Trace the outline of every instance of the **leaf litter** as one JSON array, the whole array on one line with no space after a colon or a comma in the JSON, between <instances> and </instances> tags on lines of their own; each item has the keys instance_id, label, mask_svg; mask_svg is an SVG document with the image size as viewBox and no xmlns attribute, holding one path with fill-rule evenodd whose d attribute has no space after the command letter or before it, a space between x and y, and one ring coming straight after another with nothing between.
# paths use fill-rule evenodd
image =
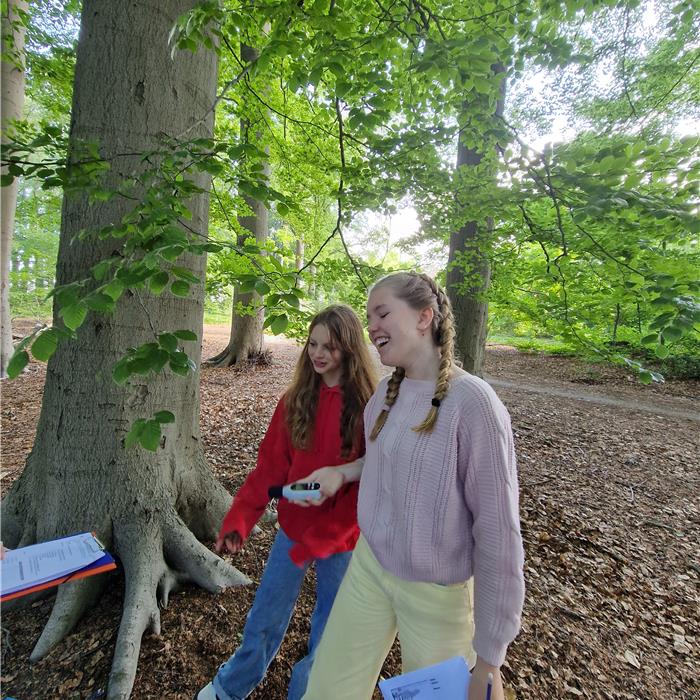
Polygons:
<instances>
[{"instance_id":1,"label":"leaf litter","mask_svg":"<svg viewBox=\"0 0 700 700\"><path fill-rule=\"evenodd\" d=\"M635 410L635 404L674 406L685 415L697 404L699 382L690 380L643 388L621 369L588 365L574 359L518 352L500 345L487 349L486 372L508 382L588 392L593 383L596 393L628 400L628 409L510 388L497 389L512 416L521 483L521 512L527 589L522 631L510 648L503 670L508 700L535 698L599 698L640 700L693 699L700 697L700 491L698 422ZM30 665L27 659L51 611L52 597L3 613L1 694L23 700L61 698L98 700L104 696L121 613L123 582L115 573L99 605L42 661ZM133 694L134 700L189 700L210 678L238 644L255 588L229 590L217 597L190 586L172 596L168 609L162 611L162 635L145 634ZM223 484L234 493L255 463L256 453L279 395L289 381L300 349L282 338L268 338L273 363L242 370L203 367L201 433L210 465ZM2 409L3 495L20 473L33 442L46 367L33 362L9 390L4 381ZM314 598L313 573L305 581L288 634L262 685L251 695L252 700L284 700L292 665L304 655ZM232 561L256 583L276 530L273 522L262 522L260 531ZM203 358L222 350L229 334L226 326L206 327ZM383 678L400 672L400 651L396 643L381 672Z\"/></svg>"}]
</instances>

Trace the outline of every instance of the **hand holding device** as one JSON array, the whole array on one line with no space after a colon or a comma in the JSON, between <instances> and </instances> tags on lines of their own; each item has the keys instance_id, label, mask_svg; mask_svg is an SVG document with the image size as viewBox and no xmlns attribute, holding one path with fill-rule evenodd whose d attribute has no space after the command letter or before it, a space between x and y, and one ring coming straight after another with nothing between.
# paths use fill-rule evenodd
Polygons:
<instances>
[{"instance_id":1,"label":"hand holding device","mask_svg":"<svg viewBox=\"0 0 700 700\"><path fill-rule=\"evenodd\" d=\"M283 486L273 486L268 489L268 494L270 498L284 498L291 501L304 501L309 500L314 501L322 499L321 487L318 482L298 482Z\"/></svg>"}]
</instances>

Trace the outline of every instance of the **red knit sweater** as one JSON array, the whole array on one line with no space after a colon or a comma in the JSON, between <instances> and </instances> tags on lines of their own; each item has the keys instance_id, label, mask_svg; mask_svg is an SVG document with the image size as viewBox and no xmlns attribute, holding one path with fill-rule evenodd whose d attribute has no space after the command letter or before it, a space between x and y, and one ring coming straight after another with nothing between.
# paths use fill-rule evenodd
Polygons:
<instances>
[{"instance_id":1,"label":"red knit sweater","mask_svg":"<svg viewBox=\"0 0 700 700\"><path fill-rule=\"evenodd\" d=\"M284 398L279 401L265 436L259 447L257 466L249 475L238 492L221 526L219 538L236 530L245 540L269 502L268 487L280 486L302 479L319 467L340 465L354 460L362 454L354 452L346 457L341 456L340 422L343 404L342 390L339 386L328 387L322 382L316 411L315 428L310 449L300 450L293 447L286 424ZM358 481L343 486L333 499L329 499L320 506L301 507L281 498L278 507L279 524L287 536L297 544L290 550L290 558L300 566L310 559L325 558L336 553L353 550L359 535L357 520L357 503ZM364 439L361 443L364 452Z\"/></svg>"}]
</instances>

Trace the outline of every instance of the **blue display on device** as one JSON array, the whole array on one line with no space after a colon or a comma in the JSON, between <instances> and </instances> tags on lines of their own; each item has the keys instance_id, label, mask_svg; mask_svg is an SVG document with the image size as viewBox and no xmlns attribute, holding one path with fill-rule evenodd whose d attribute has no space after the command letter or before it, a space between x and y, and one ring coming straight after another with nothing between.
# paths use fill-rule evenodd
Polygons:
<instances>
[{"instance_id":1,"label":"blue display on device","mask_svg":"<svg viewBox=\"0 0 700 700\"><path fill-rule=\"evenodd\" d=\"M301 482L282 486L273 486L268 489L268 494L270 498L284 498L291 501L311 500L313 501L322 499L322 495L319 482Z\"/></svg>"}]
</instances>

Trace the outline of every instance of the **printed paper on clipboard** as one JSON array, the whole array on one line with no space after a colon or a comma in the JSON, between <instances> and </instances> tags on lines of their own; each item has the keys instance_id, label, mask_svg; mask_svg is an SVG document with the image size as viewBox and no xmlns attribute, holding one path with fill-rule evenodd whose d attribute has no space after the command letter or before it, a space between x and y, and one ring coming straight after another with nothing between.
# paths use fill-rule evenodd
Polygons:
<instances>
[{"instance_id":1,"label":"printed paper on clipboard","mask_svg":"<svg viewBox=\"0 0 700 700\"><path fill-rule=\"evenodd\" d=\"M80 579L116 568L116 564L113 558L96 538L93 533L80 533L74 535L6 552L4 558L0 563L0 598L2 602L63 583Z\"/></svg>"},{"instance_id":2,"label":"printed paper on clipboard","mask_svg":"<svg viewBox=\"0 0 700 700\"><path fill-rule=\"evenodd\" d=\"M467 693L470 676L465 659L461 657L454 657L443 662L382 681L379 684L384 700L465 700Z\"/></svg>"}]
</instances>

